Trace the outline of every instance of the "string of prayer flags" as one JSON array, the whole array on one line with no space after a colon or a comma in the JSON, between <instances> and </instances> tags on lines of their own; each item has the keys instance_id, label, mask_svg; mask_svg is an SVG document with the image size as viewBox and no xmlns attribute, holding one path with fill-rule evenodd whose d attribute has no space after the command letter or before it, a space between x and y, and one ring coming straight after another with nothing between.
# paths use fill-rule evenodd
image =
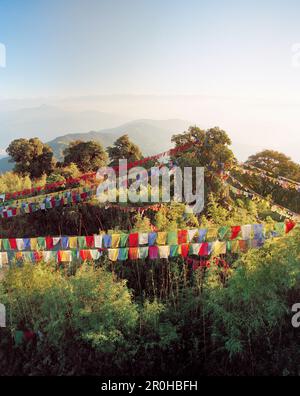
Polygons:
<instances>
[{"instance_id":1,"label":"string of prayer flags","mask_svg":"<svg viewBox=\"0 0 300 396\"><path fill-rule=\"evenodd\" d=\"M121 247L135 248L141 246L172 246L179 245L183 246L192 243L198 243L233 240L260 240L279 237L292 231L298 223L292 220L288 220L284 222L272 222L261 224L250 224L246 225L210 227L205 229L200 229L182 230L163 232L150 232L120 233L114 232L88 236L72 236L20 238L8 238L0 239L0 251L27 251L76 250L109 248L116 249Z\"/></svg>"},{"instance_id":2,"label":"string of prayer flags","mask_svg":"<svg viewBox=\"0 0 300 396\"><path fill-rule=\"evenodd\" d=\"M300 192L300 182L294 181L281 176L274 177L271 173L262 169L261 169L249 164L240 164L242 165L235 168L242 174L255 175L260 177L261 178L269 181L276 185L277 185L286 190L294 190L298 192Z\"/></svg>"},{"instance_id":3,"label":"string of prayer flags","mask_svg":"<svg viewBox=\"0 0 300 396\"><path fill-rule=\"evenodd\" d=\"M75 190L59 192L52 195L43 195L36 197L31 198L24 200L19 200L9 205L0 205L0 217L7 219L13 217L20 215L34 213L41 210L44 211L50 209L68 205L72 204L76 204L81 202L85 202L91 199L96 193L96 186L92 186L88 188L87 187L79 188Z\"/></svg>"},{"instance_id":4,"label":"string of prayer flags","mask_svg":"<svg viewBox=\"0 0 300 396\"><path fill-rule=\"evenodd\" d=\"M13 261L21 262L28 261L37 263L43 260L48 263L52 261L60 263L68 263L74 260L80 260L84 261L91 260L98 260L106 251L110 261L114 262L119 261L145 259L149 258L151 260L172 258L180 256L184 258L191 256L207 257L211 256L216 257L222 256L229 253L239 254L246 251L251 248L259 248L264 245L266 239L262 236L260 227L255 230L260 239L249 239L245 240L239 239L234 239L222 241L218 240L212 242L192 243L186 243L179 245L168 245L136 246L130 247L87 249L87 248L75 250L61 249L59 244L59 250L45 251L15 251L11 249L6 252L0 252L0 266L1 268ZM285 227L287 232L295 227L295 223L288 223ZM79 237L82 242L77 245L86 246L86 243L82 243L87 237ZM65 247L67 242L62 238L55 238L60 239ZM280 230L283 230L281 225Z\"/></svg>"},{"instance_id":5,"label":"string of prayer flags","mask_svg":"<svg viewBox=\"0 0 300 396\"><path fill-rule=\"evenodd\" d=\"M77 184L83 181L93 181L96 176L96 172L84 174L76 178L69 178L66 180L47 184L43 186L34 187L30 189L25 189L21 191L9 193L0 193L0 201L5 202L9 200L14 200L19 199L22 197L30 196L35 194L48 193L52 190L64 186L69 186ZM153 160L157 160L162 157L167 157L178 153L187 150L195 145L196 141L195 142L187 143L176 147L167 151L135 161L127 163L127 170L137 166L142 165ZM117 171L119 171L119 165L112 168Z\"/></svg>"},{"instance_id":6,"label":"string of prayer flags","mask_svg":"<svg viewBox=\"0 0 300 396\"><path fill-rule=\"evenodd\" d=\"M238 184L240 187L240 189L236 188L226 181L226 182L223 183L230 189L230 191L236 195L243 196L252 199L254 198L261 201L265 201L266 199L264 197L257 193L253 191L248 191L250 190L246 187L238 180L231 175L230 176L230 177L234 183ZM271 202L271 209L273 212L285 217L298 220L300 219L300 214L292 211L284 207L273 202Z\"/></svg>"}]
</instances>

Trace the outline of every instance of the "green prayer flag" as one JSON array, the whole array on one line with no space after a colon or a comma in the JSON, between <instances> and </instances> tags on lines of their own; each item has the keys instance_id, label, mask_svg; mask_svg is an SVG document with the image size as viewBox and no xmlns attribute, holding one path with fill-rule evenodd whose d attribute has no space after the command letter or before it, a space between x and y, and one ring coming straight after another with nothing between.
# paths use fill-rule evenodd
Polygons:
<instances>
[{"instance_id":1,"label":"green prayer flag","mask_svg":"<svg viewBox=\"0 0 300 396\"><path fill-rule=\"evenodd\" d=\"M79 236L78 239L78 247L81 249L83 249L87 247L86 242L86 238L83 236Z\"/></svg>"},{"instance_id":2,"label":"green prayer flag","mask_svg":"<svg viewBox=\"0 0 300 396\"><path fill-rule=\"evenodd\" d=\"M15 335L14 340L15 338L15 344L17 345L21 345L24 340L24 333L23 331L17 330L16 332L15 330Z\"/></svg>"},{"instance_id":3,"label":"green prayer flag","mask_svg":"<svg viewBox=\"0 0 300 396\"><path fill-rule=\"evenodd\" d=\"M231 252L231 249L232 245L231 241L227 241L226 244L226 250L227 252Z\"/></svg>"},{"instance_id":4,"label":"green prayer flag","mask_svg":"<svg viewBox=\"0 0 300 396\"><path fill-rule=\"evenodd\" d=\"M2 246L4 251L6 251L10 250L10 244L8 239L3 239L2 242Z\"/></svg>"},{"instance_id":5,"label":"green prayer flag","mask_svg":"<svg viewBox=\"0 0 300 396\"><path fill-rule=\"evenodd\" d=\"M126 248L120 248L119 251L118 256L118 260L123 261L128 259L128 250L130 249Z\"/></svg>"},{"instance_id":6,"label":"green prayer flag","mask_svg":"<svg viewBox=\"0 0 300 396\"><path fill-rule=\"evenodd\" d=\"M46 241L44 237L38 237L37 240L38 244L38 247L42 250L44 250L46 247Z\"/></svg>"},{"instance_id":7,"label":"green prayer flag","mask_svg":"<svg viewBox=\"0 0 300 396\"><path fill-rule=\"evenodd\" d=\"M228 227L230 226L221 226L218 230L218 235L220 239L221 240L222 240L226 237L228 233L230 228Z\"/></svg>"},{"instance_id":8,"label":"green prayer flag","mask_svg":"<svg viewBox=\"0 0 300 396\"><path fill-rule=\"evenodd\" d=\"M146 259L148 256L148 247L139 247L139 258L142 259Z\"/></svg>"},{"instance_id":9,"label":"green prayer flag","mask_svg":"<svg viewBox=\"0 0 300 396\"><path fill-rule=\"evenodd\" d=\"M128 239L128 234L121 234L120 237L120 242L119 246L122 247L126 247Z\"/></svg>"},{"instance_id":10,"label":"green prayer flag","mask_svg":"<svg viewBox=\"0 0 300 396\"><path fill-rule=\"evenodd\" d=\"M75 250L71 250L72 260L73 261L77 259L77 251Z\"/></svg>"},{"instance_id":11,"label":"green prayer flag","mask_svg":"<svg viewBox=\"0 0 300 396\"><path fill-rule=\"evenodd\" d=\"M176 245L171 245L170 248L170 257L177 257L179 254L179 245L178 245L174 244Z\"/></svg>"},{"instance_id":12,"label":"green prayer flag","mask_svg":"<svg viewBox=\"0 0 300 396\"><path fill-rule=\"evenodd\" d=\"M177 245L178 241L177 231L170 231L169 233L168 231L167 240L167 244L170 245Z\"/></svg>"}]
</instances>

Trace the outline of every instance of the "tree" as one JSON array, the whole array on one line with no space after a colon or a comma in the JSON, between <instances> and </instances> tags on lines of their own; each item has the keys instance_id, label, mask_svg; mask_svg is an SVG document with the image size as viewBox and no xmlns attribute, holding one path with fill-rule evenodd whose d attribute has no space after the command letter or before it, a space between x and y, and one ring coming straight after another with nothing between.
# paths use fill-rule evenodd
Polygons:
<instances>
[{"instance_id":1,"label":"tree","mask_svg":"<svg viewBox=\"0 0 300 396\"><path fill-rule=\"evenodd\" d=\"M172 140L175 144L175 148L190 143L193 145L186 150L177 152L171 159L182 169L185 167L205 167L205 192L208 197L209 192L220 193L223 189L223 185L221 180L218 176L222 171L230 169L236 161L233 153L229 147L231 145L231 141L226 132L217 127L211 128L206 131L201 129L196 126L191 126L186 132L172 136Z\"/></svg>"},{"instance_id":2,"label":"tree","mask_svg":"<svg viewBox=\"0 0 300 396\"><path fill-rule=\"evenodd\" d=\"M38 138L25 139L17 139L12 142L6 150L11 158L11 162L15 162L15 166L14 171L19 174L24 175L29 174L31 178L38 178L45 174L49 175L53 170L55 165L55 161L53 157L53 152L51 148L47 145L41 142Z\"/></svg>"},{"instance_id":3,"label":"tree","mask_svg":"<svg viewBox=\"0 0 300 396\"><path fill-rule=\"evenodd\" d=\"M293 188L287 189L283 188L276 180L279 175L296 181L300 181L300 165L292 161L291 158L280 152L271 150L264 150L254 155L250 156L246 162L246 164L259 168L256 173L251 174L235 171L234 174L240 181L244 185L248 187L252 190L265 197L270 196L273 201L296 212L300 211L299 194L297 190ZM270 180L261 173L259 169L270 172L272 177L274 177L274 181Z\"/></svg>"},{"instance_id":4,"label":"tree","mask_svg":"<svg viewBox=\"0 0 300 396\"><path fill-rule=\"evenodd\" d=\"M251 155L245 163L259 168L272 173L275 177L279 176L283 176L300 182L300 165L292 161L291 158L280 152L271 150L264 150L254 155Z\"/></svg>"},{"instance_id":5,"label":"tree","mask_svg":"<svg viewBox=\"0 0 300 396\"><path fill-rule=\"evenodd\" d=\"M111 161L110 165L113 166L118 165L119 158L120 159L127 159L129 163L130 162L133 162L142 159L143 157L142 153L139 147L135 144L131 142L128 136L129 135L123 135L115 141L113 146L107 148L107 151Z\"/></svg>"},{"instance_id":6,"label":"tree","mask_svg":"<svg viewBox=\"0 0 300 396\"><path fill-rule=\"evenodd\" d=\"M108 158L106 153L102 145L98 142L92 141L84 142L79 140L77 141L71 142L69 146L63 151L64 159L64 166L68 166L72 163L76 164L78 168L81 172L90 172L97 171L101 167L106 166Z\"/></svg>"}]
</instances>

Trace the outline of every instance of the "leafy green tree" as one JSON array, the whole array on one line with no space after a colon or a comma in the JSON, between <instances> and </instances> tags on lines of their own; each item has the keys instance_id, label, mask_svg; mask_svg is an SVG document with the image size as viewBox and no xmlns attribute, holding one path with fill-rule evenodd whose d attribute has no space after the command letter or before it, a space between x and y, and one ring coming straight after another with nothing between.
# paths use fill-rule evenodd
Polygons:
<instances>
[{"instance_id":1,"label":"leafy green tree","mask_svg":"<svg viewBox=\"0 0 300 396\"><path fill-rule=\"evenodd\" d=\"M245 163L259 168L272 173L275 177L282 176L293 180L300 181L300 165L291 160L291 158L280 152L272 150L265 150L253 155L251 155Z\"/></svg>"},{"instance_id":2,"label":"leafy green tree","mask_svg":"<svg viewBox=\"0 0 300 396\"><path fill-rule=\"evenodd\" d=\"M71 178L76 178L81 175L79 174L81 173L78 168L78 166L74 163L70 163L70 164L66 166L59 169L60 172L66 179Z\"/></svg>"},{"instance_id":3,"label":"leafy green tree","mask_svg":"<svg viewBox=\"0 0 300 396\"><path fill-rule=\"evenodd\" d=\"M84 142L79 140L73 142L63 151L64 159L64 166L68 166L72 163L76 164L78 168L81 172L89 172L96 171L107 164L107 155L103 147L100 143L93 141Z\"/></svg>"},{"instance_id":4,"label":"leafy green tree","mask_svg":"<svg viewBox=\"0 0 300 396\"><path fill-rule=\"evenodd\" d=\"M88 265L83 266L74 276L66 277L63 272L50 270L49 265L41 264L34 266L30 263L25 263L23 268L12 267L7 273L4 280L0 284L0 295L1 301L6 307L10 319L9 327L22 331L31 330L42 335L39 341L39 347L35 354L41 353L40 358L45 353L44 358L49 354L47 359L38 359L39 361L45 360L44 372L51 370L55 375L66 373L70 370L81 370L81 362L76 359L74 354L77 349L82 349L82 358L88 345L91 350L98 351L104 360L98 359L97 366L106 365L105 360L110 363L115 354L121 354L125 343L136 327L138 318L137 307L132 301L132 297L124 281L117 281L111 273L100 268L95 269ZM58 356L73 356L73 361L68 364L64 360L58 365L53 361L52 367L47 367L51 360L51 349ZM24 373L33 372L38 373L43 363L37 367L31 366L24 367ZM5 365L5 360L1 359L0 367L2 372ZM0 351L0 357L4 357ZM23 309L18 309L21 305Z\"/></svg>"},{"instance_id":5,"label":"leafy green tree","mask_svg":"<svg viewBox=\"0 0 300 396\"><path fill-rule=\"evenodd\" d=\"M296 181L300 181L300 165L292 161L291 158L282 153L271 150L265 150L249 157L246 163L271 173L271 176L276 179L273 181L264 176L259 170L252 174L244 173L236 170L232 173L240 180L242 184L264 197L270 196L273 201L296 212L300 212L299 193L295 188L290 188L286 189L282 188L280 184L275 181L278 176L282 176Z\"/></svg>"},{"instance_id":6,"label":"leafy green tree","mask_svg":"<svg viewBox=\"0 0 300 396\"><path fill-rule=\"evenodd\" d=\"M31 178L38 178L45 174L49 175L53 171L55 163L53 156L53 152L51 148L47 145L41 142L38 138L26 139L17 139L11 142L9 146L6 150L10 157L12 162L15 162L15 166L14 171L19 174L24 175L29 174Z\"/></svg>"},{"instance_id":7,"label":"leafy green tree","mask_svg":"<svg viewBox=\"0 0 300 396\"><path fill-rule=\"evenodd\" d=\"M123 135L115 141L113 146L107 148L108 155L111 161L110 165L113 166L118 165L119 159L127 159L129 163L142 159L143 157L142 153L140 149L137 145L130 141L128 135Z\"/></svg>"},{"instance_id":8,"label":"leafy green tree","mask_svg":"<svg viewBox=\"0 0 300 396\"><path fill-rule=\"evenodd\" d=\"M50 183L61 182L65 181L70 178L77 178L81 173L78 168L76 164L72 163L68 164L70 165L64 166L57 166L53 172L47 177L46 184Z\"/></svg>"},{"instance_id":9,"label":"leafy green tree","mask_svg":"<svg viewBox=\"0 0 300 396\"><path fill-rule=\"evenodd\" d=\"M236 161L233 153L229 147L231 144L231 140L225 131L217 127L211 128L206 131L201 129L196 126L191 126L186 132L172 136L172 142L175 143L175 148L183 145L192 143L192 145L189 149L176 153L172 158L175 163L182 168L187 167L205 167L205 180L206 194L209 194L211 191L215 193L221 194L223 190L223 184L219 175L226 169L230 169Z\"/></svg>"},{"instance_id":10,"label":"leafy green tree","mask_svg":"<svg viewBox=\"0 0 300 396\"><path fill-rule=\"evenodd\" d=\"M278 241L274 240L269 242L261 250L251 250L237 261L225 287L216 286L215 279L207 279L207 310L211 315L210 319L216 360L221 365L229 361L232 369L240 375L256 375L260 373L271 375L279 375L296 373L300 367L293 362L299 362L299 333L295 332L291 324L291 308L299 298L299 281L300 277L298 231L294 237L289 236ZM219 346L223 352L219 353Z\"/></svg>"}]
</instances>

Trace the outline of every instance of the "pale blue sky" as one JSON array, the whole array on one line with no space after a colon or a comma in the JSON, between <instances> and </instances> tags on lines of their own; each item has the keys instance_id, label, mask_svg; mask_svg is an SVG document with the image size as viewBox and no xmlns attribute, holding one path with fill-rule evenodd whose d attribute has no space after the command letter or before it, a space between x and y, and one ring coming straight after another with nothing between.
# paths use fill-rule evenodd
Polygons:
<instances>
[{"instance_id":1,"label":"pale blue sky","mask_svg":"<svg viewBox=\"0 0 300 396\"><path fill-rule=\"evenodd\" d=\"M291 69L291 44L300 41L300 2L296 0L279 1L273 0L247 1L199 0L16 0L0 0L0 41L7 46L7 68L0 70L0 97L31 96L131 93L148 94L202 94L228 96L265 95L286 94L290 91L291 98L299 98L300 70Z\"/></svg>"},{"instance_id":2,"label":"pale blue sky","mask_svg":"<svg viewBox=\"0 0 300 396\"><path fill-rule=\"evenodd\" d=\"M298 69L292 65L292 45L300 42L300 0L294 0L238 0L23 0L0 0L0 41L7 46L7 68L0 68L0 99L15 98L40 98L40 104L46 103L48 98L71 98L94 95L158 95L144 100L138 98L134 100L124 98L121 103L117 100L84 101L84 108L121 114L129 118L183 118L199 123L201 127L220 126L227 130L234 143L281 149L298 160L300 143L300 61ZM2 100L0 104L0 112L8 103ZM162 95L178 95L171 98ZM76 111L81 109L77 102Z\"/></svg>"}]
</instances>

